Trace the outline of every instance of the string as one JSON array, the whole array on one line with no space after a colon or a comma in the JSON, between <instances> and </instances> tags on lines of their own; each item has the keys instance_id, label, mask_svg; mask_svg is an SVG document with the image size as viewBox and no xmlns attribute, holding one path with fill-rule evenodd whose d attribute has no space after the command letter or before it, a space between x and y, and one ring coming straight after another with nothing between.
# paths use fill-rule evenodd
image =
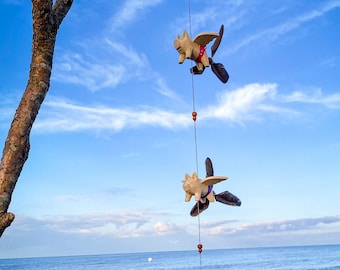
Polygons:
<instances>
[{"instance_id":1,"label":"string","mask_svg":"<svg viewBox=\"0 0 340 270\"><path fill-rule=\"evenodd\" d=\"M191 5L190 0L188 0L188 7L189 21L189 28L190 26L189 31L190 37L192 37L192 33L191 22Z\"/></svg>"},{"instance_id":2,"label":"string","mask_svg":"<svg viewBox=\"0 0 340 270\"><path fill-rule=\"evenodd\" d=\"M197 134L197 130L196 119L197 115L195 107L195 95L194 80L193 76L195 75L191 74L192 81L191 86L192 84L192 106L193 110L194 126L194 138L195 146L194 144L195 150L195 157L196 169L197 175L199 175L198 168L198 145ZM191 63L191 67L192 69L192 65Z\"/></svg>"},{"instance_id":3,"label":"string","mask_svg":"<svg viewBox=\"0 0 340 270\"><path fill-rule=\"evenodd\" d=\"M198 168L198 151L197 134L196 117L197 115L195 105L195 94L194 79L194 75L195 74L191 73L192 97L192 104L193 112L192 114L194 122L194 129L195 155L196 169L197 175L199 175ZM202 269L202 254L201 256L202 248L201 239L200 218L200 212L199 201L195 202L197 203L198 215L197 214L198 220L197 219L198 225L198 242L199 244L197 245L199 252L199 257L200 269ZM190 37L192 37L192 30L191 9L191 5L190 0L188 0L188 5L189 25L189 29ZM191 69L192 71L193 65L192 60L191 62Z\"/></svg>"}]
</instances>

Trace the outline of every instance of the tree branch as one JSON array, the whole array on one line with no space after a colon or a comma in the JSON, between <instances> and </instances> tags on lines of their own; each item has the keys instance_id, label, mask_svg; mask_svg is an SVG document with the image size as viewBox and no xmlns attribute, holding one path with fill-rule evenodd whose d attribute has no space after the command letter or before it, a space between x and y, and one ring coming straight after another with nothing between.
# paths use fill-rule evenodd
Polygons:
<instances>
[{"instance_id":1,"label":"tree branch","mask_svg":"<svg viewBox=\"0 0 340 270\"><path fill-rule=\"evenodd\" d=\"M32 56L28 83L15 114L7 136L0 164L0 238L7 226L10 226L15 216L11 213L7 213L11 200L13 192L29 153L30 145L30 133L34 122L46 95L49 89L55 42L58 29L61 23L72 5L73 0L57 0L53 7L53 0L32 0L33 35L32 48Z\"/></svg>"},{"instance_id":2,"label":"tree branch","mask_svg":"<svg viewBox=\"0 0 340 270\"><path fill-rule=\"evenodd\" d=\"M71 7L73 2L73 0L57 0L53 6L52 10L54 15L54 22L58 28Z\"/></svg>"}]
</instances>

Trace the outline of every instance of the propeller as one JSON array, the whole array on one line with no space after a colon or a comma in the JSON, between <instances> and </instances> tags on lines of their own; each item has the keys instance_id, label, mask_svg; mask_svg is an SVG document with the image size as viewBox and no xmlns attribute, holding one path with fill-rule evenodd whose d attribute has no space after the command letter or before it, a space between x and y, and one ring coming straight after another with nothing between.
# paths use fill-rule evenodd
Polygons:
<instances>
[{"instance_id":1,"label":"propeller","mask_svg":"<svg viewBox=\"0 0 340 270\"><path fill-rule=\"evenodd\" d=\"M216 200L217 201L224 204L232 206L239 206L241 205L241 201L238 197L227 191L222 192L218 194L217 194L213 191L212 191ZM207 198L203 204L200 200L196 202L196 203L192 208L190 212L190 215L194 217L198 215L209 207L209 201ZM214 172L212 163L211 158L207 157L205 162L206 168L206 177L214 176Z\"/></svg>"},{"instance_id":2,"label":"propeller","mask_svg":"<svg viewBox=\"0 0 340 270\"><path fill-rule=\"evenodd\" d=\"M222 63L216 63L213 61L213 57L215 54L222 40L223 35L224 31L224 25L221 25L219 32L219 36L216 38L214 43L211 48L211 57L209 57L209 62L211 66L211 68L214 74L218 77L221 82L226 83L229 79L229 75ZM191 69L192 74L202 74L204 70L204 69L200 72L196 66Z\"/></svg>"},{"instance_id":3,"label":"propeller","mask_svg":"<svg viewBox=\"0 0 340 270\"><path fill-rule=\"evenodd\" d=\"M191 216L195 216L199 215L200 212L202 212L208 208L209 204L209 200L206 199L205 203L200 202L202 201L197 201L196 203L191 210L190 214ZM212 163L209 157L207 157L205 162L206 168L206 177L213 176L214 174Z\"/></svg>"},{"instance_id":4,"label":"propeller","mask_svg":"<svg viewBox=\"0 0 340 270\"><path fill-rule=\"evenodd\" d=\"M224 25L221 25L219 32L219 37L217 37L214 43L211 48L211 58L209 58L209 63L210 61L211 68L215 75L224 83L226 83L227 82L229 78L229 74L228 73L224 67L223 64L219 63L214 63L213 61L213 57L215 54L222 40L223 35L224 31Z\"/></svg>"}]
</instances>

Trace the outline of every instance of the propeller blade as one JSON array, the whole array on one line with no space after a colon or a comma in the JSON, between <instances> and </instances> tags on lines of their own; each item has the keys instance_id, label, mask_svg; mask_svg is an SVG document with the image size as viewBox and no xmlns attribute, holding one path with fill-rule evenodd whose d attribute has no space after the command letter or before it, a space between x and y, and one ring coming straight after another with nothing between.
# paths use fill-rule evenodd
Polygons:
<instances>
[{"instance_id":1,"label":"propeller blade","mask_svg":"<svg viewBox=\"0 0 340 270\"><path fill-rule=\"evenodd\" d=\"M224 25L221 25L219 32L219 37L217 37L214 43L211 48L211 57L213 57L217 50L222 40L223 35L224 31Z\"/></svg>"},{"instance_id":2,"label":"propeller blade","mask_svg":"<svg viewBox=\"0 0 340 270\"><path fill-rule=\"evenodd\" d=\"M211 161L209 157L207 157L205 162L206 168L206 177L212 176L214 175L213 166Z\"/></svg>"},{"instance_id":3,"label":"propeller blade","mask_svg":"<svg viewBox=\"0 0 340 270\"><path fill-rule=\"evenodd\" d=\"M224 192L217 194L215 194L215 197L216 201L221 202L221 203L233 206L240 206L241 204L241 203L240 199L236 197L236 196L231 193L227 191L224 191Z\"/></svg>"},{"instance_id":4,"label":"propeller blade","mask_svg":"<svg viewBox=\"0 0 340 270\"><path fill-rule=\"evenodd\" d=\"M212 63L211 66L211 68L215 75L224 83L226 83L229 79L229 75L225 68L224 68L223 64L219 63Z\"/></svg>"},{"instance_id":5,"label":"propeller blade","mask_svg":"<svg viewBox=\"0 0 340 270\"><path fill-rule=\"evenodd\" d=\"M209 205L209 200L208 202L207 198L205 203L203 203L200 201L197 202L193 207L190 213L190 215L194 217L195 216L199 215L202 212L207 209Z\"/></svg>"},{"instance_id":6,"label":"propeller blade","mask_svg":"<svg viewBox=\"0 0 340 270\"><path fill-rule=\"evenodd\" d=\"M193 66L195 67L190 68L190 72L195 75L199 75L203 73L205 68L204 66L202 71L198 70L197 66Z\"/></svg>"}]
</instances>

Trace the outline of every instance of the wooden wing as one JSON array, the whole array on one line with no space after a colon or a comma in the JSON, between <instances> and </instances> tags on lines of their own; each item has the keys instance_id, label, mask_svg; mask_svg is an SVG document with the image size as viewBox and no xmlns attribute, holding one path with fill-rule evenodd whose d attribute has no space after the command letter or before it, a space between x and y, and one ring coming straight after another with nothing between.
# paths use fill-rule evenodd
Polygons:
<instances>
[{"instance_id":1,"label":"wooden wing","mask_svg":"<svg viewBox=\"0 0 340 270\"><path fill-rule=\"evenodd\" d=\"M224 181L228 179L228 177L224 176L211 176L207 177L200 182L205 185L206 185L210 186L208 185L213 185L218 183L222 181Z\"/></svg>"},{"instance_id":2,"label":"wooden wing","mask_svg":"<svg viewBox=\"0 0 340 270\"><path fill-rule=\"evenodd\" d=\"M196 36L193 41L197 44L205 47L209 42L218 37L219 37L219 35L218 33L208 32L203 32L205 33L201 33Z\"/></svg>"}]
</instances>

